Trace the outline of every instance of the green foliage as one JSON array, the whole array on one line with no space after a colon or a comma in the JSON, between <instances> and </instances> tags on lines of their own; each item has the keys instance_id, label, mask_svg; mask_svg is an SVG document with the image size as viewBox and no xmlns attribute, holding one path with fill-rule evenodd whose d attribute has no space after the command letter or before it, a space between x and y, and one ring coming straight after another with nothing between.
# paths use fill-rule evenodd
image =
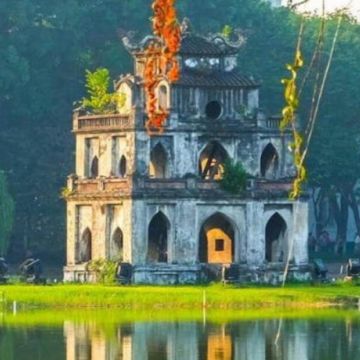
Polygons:
<instances>
[{"instance_id":1,"label":"green foliage","mask_svg":"<svg viewBox=\"0 0 360 360\"><path fill-rule=\"evenodd\" d=\"M113 261L102 259L98 259L96 260L92 260L88 265L88 270L93 271L95 272L97 277L97 281L104 284L111 284L115 283L116 277L116 275L117 263Z\"/></svg>"},{"instance_id":2,"label":"green foliage","mask_svg":"<svg viewBox=\"0 0 360 360\"><path fill-rule=\"evenodd\" d=\"M6 177L3 171L0 171L0 256L6 255L9 247L9 239L10 233L12 229L14 220L14 202L11 196L8 191Z\"/></svg>"},{"instance_id":3,"label":"green foliage","mask_svg":"<svg viewBox=\"0 0 360 360\"><path fill-rule=\"evenodd\" d=\"M60 194L60 198L62 199L66 199L68 196L72 194L72 192L68 187L65 187L61 188Z\"/></svg>"},{"instance_id":4,"label":"green foliage","mask_svg":"<svg viewBox=\"0 0 360 360\"><path fill-rule=\"evenodd\" d=\"M125 102L125 94L112 93L109 91L110 85L110 74L108 69L104 68L99 68L92 72L86 69L86 87L88 94L88 98L84 98L82 101L82 106L90 109L93 113L98 114L111 113L115 112L118 107L122 107Z\"/></svg>"},{"instance_id":5,"label":"green foliage","mask_svg":"<svg viewBox=\"0 0 360 360\"><path fill-rule=\"evenodd\" d=\"M224 165L224 170L223 177L220 182L221 186L224 190L234 194L238 194L242 192L246 189L246 184L248 176L246 172L241 163L236 163L230 160L227 160Z\"/></svg>"},{"instance_id":6,"label":"green foliage","mask_svg":"<svg viewBox=\"0 0 360 360\"><path fill-rule=\"evenodd\" d=\"M233 28L229 25L225 25L222 30L221 33L225 38L229 39L231 36L233 32Z\"/></svg>"}]
</instances>

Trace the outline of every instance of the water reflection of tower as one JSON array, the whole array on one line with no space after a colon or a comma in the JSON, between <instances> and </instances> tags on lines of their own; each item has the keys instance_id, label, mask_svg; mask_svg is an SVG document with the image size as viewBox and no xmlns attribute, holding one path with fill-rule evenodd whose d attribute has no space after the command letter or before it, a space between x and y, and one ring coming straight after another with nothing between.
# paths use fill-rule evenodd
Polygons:
<instances>
[{"instance_id":1,"label":"water reflection of tower","mask_svg":"<svg viewBox=\"0 0 360 360\"><path fill-rule=\"evenodd\" d=\"M322 352L327 349L327 345L321 345L321 340L331 339L332 347L335 343L339 347L349 343L342 339L337 341L331 331L325 336L309 336L316 327L312 328L308 321L277 320L257 320L223 324L208 324L204 327L201 323L193 322L137 322L128 325L100 324L90 322L85 324L70 322L65 322L64 327L67 351L67 360L202 360L283 360L287 359L298 360L307 360L311 358L331 358L315 356L314 350L320 347ZM277 343L274 341L280 328L280 335ZM315 339L318 346L310 346Z\"/></svg>"},{"instance_id":2,"label":"water reflection of tower","mask_svg":"<svg viewBox=\"0 0 360 360\"><path fill-rule=\"evenodd\" d=\"M208 334L207 345L207 355L206 360L233 360L233 339L231 333L229 333L227 327L223 324L214 331L212 331Z\"/></svg>"},{"instance_id":3,"label":"water reflection of tower","mask_svg":"<svg viewBox=\"0 0 360 360\"><path fill-rule=\"evenodd\" d=\"M124 325L111 331L107 328L102 328L92 323L81 324L72 322L64 322L64 332L66 344L66 360L116 360L120 359L125 360L132 360L132 333L131 326Z\"/></svg>"},{"instance_id":4,"label":"water reflection of tower","mask_svg":"<svg viewBox=\"0 0 360 360\"><path fill-rule=\"evenodd\" d=\"M179 360L199 360L197 341L198 327L197 323L191 322L184 323L160 322L156 323L138 323L134 324L133 346L134 352L133 360L141 359L142 360L170 360L174 359Z\"/></svg>"}]
</instances>

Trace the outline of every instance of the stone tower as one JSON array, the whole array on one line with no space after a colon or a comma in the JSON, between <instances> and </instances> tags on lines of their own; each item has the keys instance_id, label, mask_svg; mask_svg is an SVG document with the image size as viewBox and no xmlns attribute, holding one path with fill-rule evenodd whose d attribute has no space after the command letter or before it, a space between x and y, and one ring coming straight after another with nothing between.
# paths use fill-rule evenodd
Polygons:
<instances>
[{"instance_id":1,"label":"stone tower","mask_svg":"<svg viewBox=\"0 0 360 360\"><path fill-rule=\"evenodd\" d=\"M76 173L68 178L67 215L67 264L64 270L65 280L92 281L92 274L86 265L92 260L101 258L132 263L135 283L191 283L199 280L204 268L216 269L223 264L238 263L241 276L267 281L277 271L281 271L290 251L291 273L299 274L308 261L307 244L308 205L305 198L295 202L287 200L293 175L292 156L288 149L291 133L279 134L279 117L266 117L259 109L259 81L242 74L237 63L237 54L243 42L232 43L218 34L206 37L195 34L184 28L180 55L181 77L177 83L170 85L165 77L157 86L158 107L169 109L170 114L164 133L158 136L148 136L144 125L146 120L143 84L144 50L155 38L149 36L138 44L124 38L124 44L134 60L134 74L123 75L115 82L115 90L125 95L126 103L114 114L95 115L77 111L73 118L73 129L76 139ZM245 191L237 196L222 190L219 184L227 158L242 164L250 176Z\"/></svg>"}]
</instances>

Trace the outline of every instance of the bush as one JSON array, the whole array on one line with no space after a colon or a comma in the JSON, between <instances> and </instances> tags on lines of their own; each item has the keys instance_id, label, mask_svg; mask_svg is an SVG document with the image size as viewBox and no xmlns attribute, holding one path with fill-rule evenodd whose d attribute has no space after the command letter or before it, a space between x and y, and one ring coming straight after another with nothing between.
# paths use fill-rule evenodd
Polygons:
<instances>
[{"instance_id":1,"label":"bush","mask_svg":"<svg viewBox=\"0 0 360 360\"><path fill-rule=\"evenodd\" d=\"M96 273L96 277L98 282L105 284L110 284L114 283L116 279L116 275L117 263L113 261L101 259L97 259L99 260L93 260L87 265L88 270L93 271Z\"/></svg>"},{"instance_id":2,"label":"bush","mask_svg":"<svg viewBox=\"0 0 360 360\"><path fill-rule=\"evenodd\" d=\"M220 182L221 186L224 190L234 194L238 194L242 192L246 189L246 184L248 175L243 167L241 163L232 161L233 160L227 160L224 165L224 170L223 177Z\"/></svg>"},{"instance_id":3,"label":"bush","mask_svg":"<svg viewBox=\"0 0 360 360\"><path fill-rule=\"evenodd\" d=\"M98 114L112 113L116 112L118 107L122 107L125 101L125 94L112 93L109 91L110 83L110 74L108 69L104 68L99 68L92 72L88 70L86 72L86 86L88 94L88 98L84 98L80 104L85 108L90 109L93 113Z\"/></svg>"}]
</instances>

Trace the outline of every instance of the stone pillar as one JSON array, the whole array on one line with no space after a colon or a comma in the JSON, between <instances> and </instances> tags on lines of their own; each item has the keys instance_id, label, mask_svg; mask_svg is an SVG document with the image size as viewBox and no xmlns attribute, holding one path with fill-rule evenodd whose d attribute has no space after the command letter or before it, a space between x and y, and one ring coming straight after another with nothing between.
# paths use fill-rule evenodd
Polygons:
<instances>
[{"instance_id":1,"label":"stone pillar","mask_svg":"<svg viewBox=\"0 0 360 360\"><path fill-rule=\"evenodd\" d=\"M263 263L265 258L265 227L263 223L264 205L263 203L255 201L249 201L246 205L246 211L247 247L247 261L249 265L259 265Z\"/></svg>"},{"instance_id":2,"label":"stone pillar","mask_svg":"<svg viewBox=\"0 0 360 360\"><path fill-rule=\"evenodd\" d=\"M67 265L74 265L75 263L75 251L76 231L76 206L75 204L71 202L67 202Z\"/></svg>"},{"instance_id":3,"label":"stone pillar","mask_svg":"<svg viewBox=\"0 0 360 360\"><path fill-rule=\"evenodd\" d=\"M124 209L128 209L124 215L127 216L126 221L128 228L132 238L131 243L132 248L131 251L131 259L133 264L144 264L146 261L147 251L148 223L147 210L145 202L141 200L134 200L133 202L127 201L128 205L124 203ZM132 206L132 212L130 210Z\"/></svg>"},{"instance_id":4,"label":"stone pillar","mask_svg":"<svg viewBox=\"0 0 360 360\"><path fill-rule=\"evenodd\" d=\"M300 200L295 202L294 201L293 210L293 247L293 254L296 265L303 264L307 264L309 259L308 258L308 202Z\"/></svg>"},{"instance_id":5,"label":"stone pillar","mask_svg":"<svg viewBox=\"0 0 360 360\"><path fill-rule=\"evenodd\" d=\"M107 211L106 204L102 203L95 203L93 206L93 217L92 222L93 226L92 237L92 260L101 259L106 259L106 245L105 247L106 241L105 237L106 235L106 215Z\"/></svg>"},{"instance_id":6,"label":"stone pillar","mask_svg":"<svg viewBox=\"0 0 360 360\"><path fill-rule=\"evenodd\" d=\"M76 137L76 175L80 177L84 177L85 175L85 136L78 134Z\"/></svg>"},{"instance_id":7,"label":"stone pillar","mask_svg":"<svg viewBox=\"0 0 360 360\"><path fill-rule=\"evenodd\" d=\"M248 94L248 104L247 104L250 111L253 111L259 107L259 99L258 90L256 89L254 90L250 90Z\"/></svg>"},{"instance_id":8,"label":"stone pillar","mask_svg":"<svg viewBox=\"0 0 360 360\"><path fill-rule=\"evenodd\" d=\"M196 204L192 201L182 201L177 204L174 219L174 224L172 224L172 228L176 230L173 241L173 260L175 260L179 263L194 263L197 261L198 247L198 240L199 234L193 229L196 229Z\"/></svg>"}]
</instances>

